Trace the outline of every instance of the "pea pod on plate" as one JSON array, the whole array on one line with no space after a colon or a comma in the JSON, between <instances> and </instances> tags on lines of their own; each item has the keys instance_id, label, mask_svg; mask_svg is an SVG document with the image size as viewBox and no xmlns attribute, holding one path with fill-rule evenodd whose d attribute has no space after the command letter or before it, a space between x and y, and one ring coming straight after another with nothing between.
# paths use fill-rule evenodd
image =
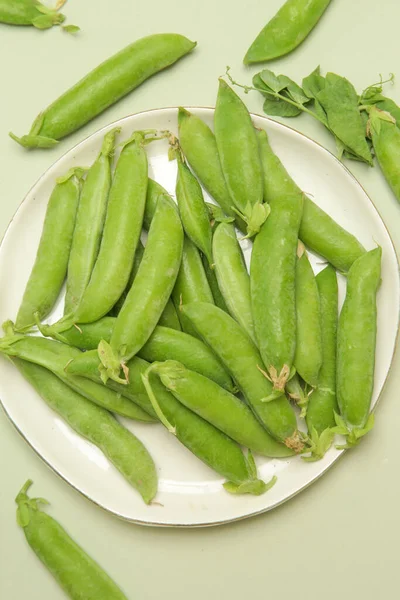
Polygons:
<instances>
[{"instance_id":1,"label":"pea pod on plate","mask_svg":"<svg viewBox=\"0 0 400 600\"><path fill-rule=\"evenodd\" d=\"M9 134L15 141L28 148L48 148L54 146L58 141L81 127L137 87L147 79L158 72L170 66L194 49L197 44L178 34L170 34L166 33L147 36L136 41L102 63L40 113L34 122L29 133L19 138L13 134Z\"/></svg>"}]
</instances>

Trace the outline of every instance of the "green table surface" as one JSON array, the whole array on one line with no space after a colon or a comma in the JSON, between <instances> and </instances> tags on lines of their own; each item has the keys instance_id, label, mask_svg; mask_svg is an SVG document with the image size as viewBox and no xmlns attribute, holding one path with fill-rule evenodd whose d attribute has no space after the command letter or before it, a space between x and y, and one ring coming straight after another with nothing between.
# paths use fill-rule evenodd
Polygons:
<instances>
[{"instance_id":1,"label":"green table surface","mask_svg":"<svg viewBox=\"0 0 400 600\"><path fill-rule=\"evenodd\" d=\"M399 507L400 484L399 417L400 356L398 352L377 413L376 428L360 447L349 453L317 483L281 507L265 515L218 528L185 530L138 527L118 520L87 501L54 474L28 446L0 411L0 598L10 600L61 600L64 595L30 550L15 522L14 496L28 476L35 481L34 492L51 500L50 512L109 573L132 599L200 600L204 598L237 600L248 597L318 599L374 600L379 595L395 597L400 581L398 555L400 526ZM83 31L74 38L56 28L42 33L31 28L0 27L1 84L0 95L0 230L2 234L26 192L51 164L77 142L108 123L129 114L153 108L181 105L213 106L215 102L218 78L230 64L237 79L248 82L256 68L245 69L240 62L250 42L281 4L282 0L235 2L228 0L203 0L134 2L130 0L70 0L64 10L70 22L79 24ZM154 78L52 150L27 152L7 137L10 128L17 134L26 133L35 114L97 64L137 38L156 32L178 31L199 42L196 51L175 68ZM334 0L318 27L296 52L269 67L299 80L319 64L324 71L334 71L348 77L359 90L391 72L400 74L399 41L400 3L390 0ZM348 166L372 197L400 251L400 209L377 167L373 169L351 162ZM334 152L333 140L320 126L304 116L290 123ZM250 110L262 113L262 99L255 93L246 97ZM399 86L388 89L393 98L400 100Z\"/></svg>"}]
</instances>

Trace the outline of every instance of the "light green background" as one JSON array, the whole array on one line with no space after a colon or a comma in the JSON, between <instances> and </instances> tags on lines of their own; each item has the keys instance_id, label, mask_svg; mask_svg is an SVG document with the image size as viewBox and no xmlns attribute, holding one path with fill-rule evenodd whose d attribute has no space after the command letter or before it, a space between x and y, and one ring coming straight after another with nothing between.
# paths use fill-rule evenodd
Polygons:
<instances>
[{"instance_id":1,"label":"light green background","mask_svg":"<svg viewBox=\"0 0 400 600\"><path fill-rule=\"evenodd\" d=\"M35 480L34 492L51 500L51 512L108 571L131 599L201 600L205 598L237 600L248 597L311 600L351 599L373 600L380 595L395 597L400 585L399 552L399 517L400 485L399 416L400 356L398 352L378 412L375 430L359 448L347 454L338 464L311 488L271 513L231 525L201 530L150 529L121 522L91 504L50 471L20 437L1 411L0 416L0 598L7 600L58 600L65 596L30 551L15 523L14 496L27 477ZM134 112L159 107L181 105L214 105L218 78L230 64L237 79L248 83L252 72L240 66L245 50L263 24L273 15L283 0L250 0L241 3L228 0L145 0L71 0L65 8L70 22L79 24L83 30L75 39L56 29L47 32L0 26L1 81L0 86L0 226L1 234L29 188L54 161L77 142L109 122ZM53 150L26 152L7 137L8 130L25 134L37 113L95 65L132 41L149 33L177 31L199 42L196 51L170 71L157 76ZM299 80L317 65L347 76L360 90L389 72L400 73L399 40L400 3L393 0L335 0L316 30L296 53L270 66ZM351 163L350 168L370 195L389 228L400 251L400 209L378 169ZM292 122L293 126L334 151L332 140L318 125L303 117ZM262 99L255 93L247 97L249 109L262 113ZM388 91L400 101L399 86Z\"/></svg>"}]
</instances>

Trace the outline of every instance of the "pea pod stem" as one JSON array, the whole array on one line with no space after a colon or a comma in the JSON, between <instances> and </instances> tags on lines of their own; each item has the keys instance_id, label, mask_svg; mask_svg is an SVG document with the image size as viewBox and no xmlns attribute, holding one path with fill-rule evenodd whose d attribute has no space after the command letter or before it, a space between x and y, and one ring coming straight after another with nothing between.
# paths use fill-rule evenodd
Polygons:
<instances>
[{"instance_id":1,"label":"pea pod stem","mask_svg":"<svg viewBox=\"0 0 400 600\"><path fill-rule=\"evenodd\" d=\"M153 363L141 376L142 380L151 403L156 414L159 419L169 432L176 436L176 427L172 426L164 414L158 402L155 394L150 383L149 377L151 372L157 372L158 366L159 363Z\"/></svg>"}]
</instances>

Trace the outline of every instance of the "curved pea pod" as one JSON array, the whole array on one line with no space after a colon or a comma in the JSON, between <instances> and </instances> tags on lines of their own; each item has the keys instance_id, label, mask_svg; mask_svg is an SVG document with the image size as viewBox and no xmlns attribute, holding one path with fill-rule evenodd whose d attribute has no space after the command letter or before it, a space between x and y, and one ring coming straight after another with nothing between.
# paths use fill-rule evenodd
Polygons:
<instances>
[{"instance_id":1,"label":"curved pea pod","mask_svg":"<svg viewBox=\"0 0 400 600\"><path fill-rule=\"evenodd\" d=\"M181 326L179 318L176 310L171 298L169 298L162 313L158 322L158 325L179 331L181 331Z\"/></svg>"},{"instance_id":2,"label":"curved pea pod","mask_svg":"<svg viewBox=\"0 0 400 600\"><path fill-rule=\"evenodd\" d=\"M233 225L226 223L220 223L215 230L213 237L213 251L214 267L217 278L218 284L230 313L250 336L254 343L256 343L251 303L250 286L250 280L242 252Z\"/></svg>"},{"instance_id":3,"label":"curved pea pod","mask_svg":"<svg viewBox=\"0 0 400 600\"><path fill-rule=\"evenodd\" d=\"M150 228L151 223L154 216L158 200L161 196L165 196L173 200L165 189L157 182L149 177L148 182L146 200L144 215L143 220L143 225L144 229L148 231Z\"/></svg>"},{"instance_id":4,"label":"curved pea pod","mask_svg":"<svg viewBox=\"0 0 400 600\"><path fill-rule=\"evenodd\" d=\"M24 377L34 388L50 408L56 412L74 431L98 447L113 465L132 486L139 491L148 505L154 497L157 490L157 475L153 460L140 440L123 426L106 410L94 404L70 388L52 373L46 369L35 364L13 358L13 362Z\"/></svg>"},{"instance_id":5,"label":"curved pea pod","mask_svg":"<svg viewBox=\"0 0 400 600\"><path fill-rule=\"evenodd\" d=\"M178 115L178 122L179 142L184 154L195 174L205 189L223 210L226 215L236 219L236 223L241 231L246 232L246 225L236 214L232 208L233 202L228 189L222 169L217 146L214 134L208 126L202 119L191 113L183 108L179 108Z\"/></svg>"},{"instance_id":6,"label":"curved pea pod","mask_svg":"<svg viewBox=\"0 0 400 600\"><path fill-rule=\"evenodd\" d=\"M157 374L163 384L182 404L213 425L237 442L255 452L268 457L286 457L289 453L287 447L273 439L262 426L247 405L242 401L214 382L200 374L190 370L177 361L167 360L168 361L153 364L152 371Z\"/></svg>"},{"instance_id":7,"label":"curved pea pod","mask_svg":"<svg viewBox=\"0 0 400 600\"><path fill-rule=\"evenodd\" d=\"M0 22L11 25L18 25L27 26L31 25L39 29L48 29L55 25L59 25L65 21L65 15L58 12L58 9L51 9L36 0L0 0ZM61 5L65 3L63 1Z\"/></svg>"},{"instance_id":8,"label":"curved pea pod","mask_svg":"<svg viewBox=\"0 0 400 600\"><path fill-rule=\"evenodd\" d=\"M163 327L157 326L149 339L138 354L141 358L152 362L170 359L176 360L184 364L187 368L197 372L211 379L229 391L233 391L234 387L231 378L221 363L209 348L200 340L182 332ZM101 363L97 353L90 350L96 349L101 339L109 339L112 329L108 330L108 323L104 323L103 331L105 336L101 336L101 326L94 325L95 331L93 336L88 331L89 325L83 333L83 338L90 342L90 346L86 345L85 350L89 350L76 356L75 360L71 361L66 368L68 373L84 376L90 364L89 372L95 371L97 382L100 376L99 367ZM82 346L78 336L72 331L72 340L77 345ZM71 338L67 338L68 343Z\"/></svg>"},{"instance_id":9,"label":"curved pea pod","mask_svg":"<svg viewBox=\"0 0 400 600\"><path fill-rule=\"evenodd\" d=\"M249 113L243 102L226 82L220 79L219 88L214 116L215 137L220 158L223 174L236 211L247 224L248 235L255 235L266 217L263 207L263 183L262 170L255 130Z\"/></svg>"},{"instance_id":10,"label":"curved pea pod","mask_svg":"<svg viewBox=\"0 0 400 600\"><path fill-rule=\"evenodd\" d=\"M295 415L286 397L274 391L271 383L262 372L262 359L256 347L248 336L232 317L213 305L205 303L194 303L182 306L181 310L191 323L205 343L209 345L230 373L245 397L251 409L270 434L277 440L284 443L290 451L299 452L304 448L297 427Z\"/></svg>"},{"instance_id":11,"label":"curved pea pod","mask_svg":"<svg viewBox=\"0 0 400 600\"><path fill-rule=\"evenodd\" d=\"M137 274L123 306L116 320L110 342L111 352L118 361L117 366L100 352L101 359L104 366L104 375L118 379L120 368L142 348L152 333L167 303L176 280L182 256L183 231L180 219L176 209L165 197L161 197L158 202L154 218L151 225L143 257Z\"/></svg>"},{"instance_id":12,"label":"curved pea pod","mask_svg":"<svg viewBox=\"0 0 400 600\"><path fill-rule=\"evenodd\" d=\"M316 279L303 244L299 243L298 257L296 268L295 290L296 298L296 348L294 360L294 365L297 372L307 384L314 388L318 385L318 378L322 363L322 345L320 299Z\"/></svg>"},{"instance_id":13,"label":"curved pea pod","mask_svg":"<svg viewBox=\"0 0 400 600\"><path fill-rule=\"evenodd\" d=\"M196 335L190 324L179 309L181 305L191 302L208 302L214 305L214 299L210 288L199 252L196 247L187 236L184 236L181 264L172 294L172 299L177 310L183 331L192 335Z\"/></svg>"},{"instance_id":14,"label":"curved pea pod","mask_svg":"<svg viewBox=\"0 0 400 600\"><path fill-rule=\"evenodd\" d=\"M397 200L400 202L400 178L399 171L400 149L400 131L396 124L396 120L394 116L375 107L369 108L369 118L367 130L372 141L375 154L381 169Z\"/></svg>"},{"instance_id":15,"label":"curved pea pod","mask_svg":"<svg viewBox=\"0 0 400 600\"><path fill-rule=\"evenodd\" d=\"M355 260L365 253L365 249L355 237L344 229L310 199L304 195L303 210L299 233L299 237L309 249L319 254L339 270L346 273ZM269 143L267 133L263 130L257 131L260 152L264 175L264 199L268 204L271 200L302 193L300 189L290 176L278 157L274 153Z\"/></svg>"},{"instance_id":16,"label":"curved pea pod","mask_svg":"<svg viewBox=\"0 0 400 600\"><path fill-rule=\"evenodd\" d=\"M330 4L331 0L287 0L275 15L262 30L257 37L248 50L243 60L244 64L250 64L268 61L282 56L292 51L300 45L316 25Z\"/></svg>"},{"instance_id":17,"label":"curved pea pod","mask_svg":"<svg viewBox=\"0 0 400 600\"><path fill-rule=\"evenodd\" d=\"M337 399L341 414L337 432L347 435L347 446L355 445L363 435L369 431L373 424L373 414L368 417L372 395L374 378L377 314L376 297L381 279L381 247L371 250L355 261L348 274L346 296L339 319L337 338Z\"/></svg>"},{"instance_id":18,"label":"curved pea pod","mask_svg":"<svg viewBox=\"0 0 400 600\"><path fill-rule=\"evenodd\" d=\"M12 134L13 139L22 145L29 148L54 146L59 140L80 128L111 105L133 90L151 76L171 65L191 51L197 44L178 34L155 34L140 39L135 42L102 63L56 100L36 118L28 135L19 138Z\"/></svg>"},{"instance_id":19,"label":"curved pea pod","mask_svg":"<svg viewBox=\"0 0 400 600\"><path fill-rule=\"evenodd\" d=\"M82 350L88 350L97 349L99 342L103 339L107 341L110 341L115 322L115 317L110 316L106 316L92 323L77 325L72 326L58 335L59 341Z\"/></svg>"},{"instance_id":20,"label":"curved pea pod","mask_svg":"<svg viewBox=\"0 0 400 600\"><path fill-rule=\"evenodd\" d=\"M321 315L322 350L322 363L317 387L310 395L308 399L306 418L308 432L317 436L317 446L313 454L313 458L321 458L325 449L318 453L318 443L324 431L328 431L336 425L334 415L338 410L336 395L336 355L338 308L338 287L336 273L332 266L328 266L316 276L316 280L320 297Z\"/></svg>"},{"instance_id":21,"label":"curved pea pod","mask_svg":"<svg viewBox=\"0 0 400 600\"><path fill-rule=\"evenodd\" d=\"M64 313L67 314L74 311L78 306L89 282L98 253L106 214L108 198L111 182L111 161L115 147L115 136L121 129L113 129L105 135L100 154L97 159L88 171L82 189L76 219L68 265L67 285L65 298Z\"/></svg>"},{"instance_id":22,"label":"curved pea pod","mask_svg":"<svg viewBox=\"0 0 400 600\"><path fill-rule=\"evenodd\" d=\"M292 370L296 346L296 305L295 290L296 256L299 229L303 207L303 193L298 193L270 200L271 212L267 220L262 226L254 241L251 259L250 277L252 308L256 337L263 361L276 390L283 392Z\"/></svg>"},{"instance_id":23,"label":"curved pea pod","mask_svg":"<svg viewBox=\"0 0 400 600\"><path fill-rule=\"evenodd\" d=\"M66 365L73 360L81 356L81 352L74 348L53 340L38 337L16 336L12 338L3 338L0 343L0 352L12 357L16 357L43 367L49 370L75 391L96 404L114 413L136 420L147 422L154 422L154 417L139 406L102 385L85 379L81 377L69 376L66 370Z\"/></svg>"},{"instance_id":24,"label":"curved pea pod","mask_svg":"<svg viewBox=\"0 0 400 600\"><path fill-rule=\"evenodd\" d=\"M23 329L35 324L35 313L41 319L48 315L55 303L62 287L66 275L73 236L80 191L80 179L83 174L83 169L77 168L71 170L66 176L59 179L51 195L48 203L41 237L34 265L24 292L23 299L16 318L16 328Z\"/></svg>"}]
</instances>

